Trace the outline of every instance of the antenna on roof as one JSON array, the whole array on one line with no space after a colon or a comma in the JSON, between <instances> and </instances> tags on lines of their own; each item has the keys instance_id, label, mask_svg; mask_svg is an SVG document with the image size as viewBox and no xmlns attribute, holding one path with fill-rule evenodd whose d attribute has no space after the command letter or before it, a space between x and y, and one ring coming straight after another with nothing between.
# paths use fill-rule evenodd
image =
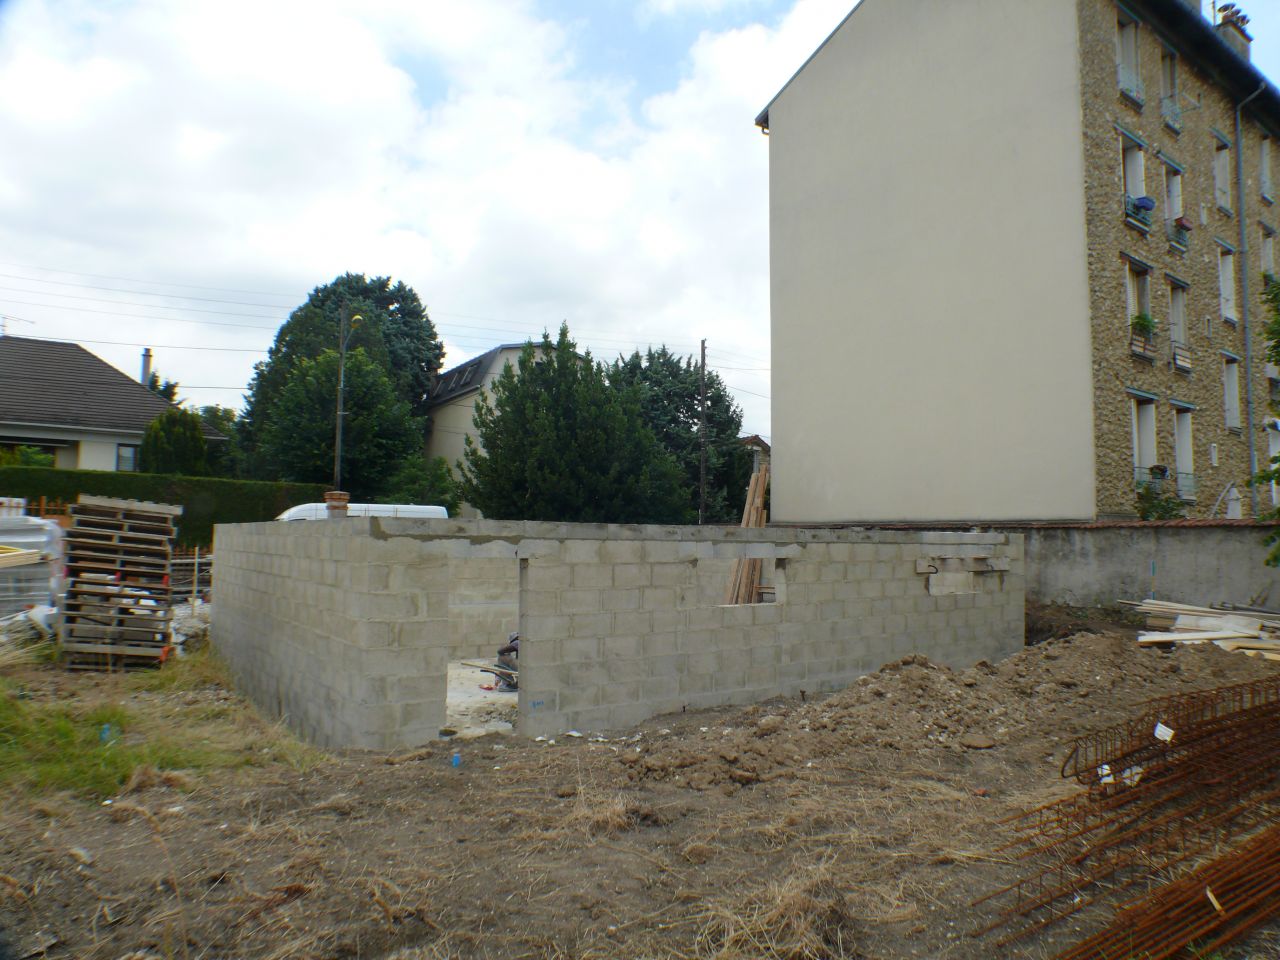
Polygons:
<instances>
[{"instance_id":1,"label":"antenna on roof","mask_svg":"<svg viewBox=\"0 0 1280 960\"><path fill-rule=\"evenodd\" d=\"M34 322L23 318L9 315L0 314L0 337L7 336L8 332L7 324L11 322L16 323L25 323L34 325Z\"/></svg>"}]
</instances>

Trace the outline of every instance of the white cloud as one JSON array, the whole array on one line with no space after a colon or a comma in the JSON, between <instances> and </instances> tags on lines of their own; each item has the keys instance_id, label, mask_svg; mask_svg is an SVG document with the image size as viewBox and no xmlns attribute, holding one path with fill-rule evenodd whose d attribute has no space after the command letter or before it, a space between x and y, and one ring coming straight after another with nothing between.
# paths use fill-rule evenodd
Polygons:
<instances>
[{"instance_id":1,"label":"white cloud","mask_svg":"<svg viewBox=\"0 0 1280 960\"><path fill-rule=\"evenodd\" d=\"M704 16L720 13L729 8L758 5L762 0L643 0L640 9L640 16L645 19L660 16L697 15Z\"/></svg>"},{"instance_id":2,"label":"white cloud","mask_svg":"<svg viewBox=\"0 0 1280 960\"><path fill-rule=\"evenodd\" d=\"M0 261L109 275L286 293L277 297L196 290L174 291L244 303L183 302L0 278L0 286L167 305L162 309L0 291L0 312L39 321L13 333L128 342L262 349L279 319L314 286L347 269L400 276L421 292L456 362L493 344L537 334L566 318L581 342L603 358L640 344L667 342L689 353L707 336L713 360L739 388L751 432L768 432L768 367L767 143L751 123L757 111L843 16L849 0L800 0L775 28L758 25L700 35L688 53L685 74L675 88L649 97L635 115L617 84L585 76L576 65L575 32L537 16L530 2L388 0L355 6L331 0L203 5L157 0L112 5L109 16L87 0L12 0L0 9L0 142L22 146L0 152ZM161 372L195 387L244 383L256 354L157 350ZM192 321L131 319L30 305L34 301ZM97 352L133 373L138 348L95 346ZM197 402L237 402L235 393L190 390ZM138 290L138 285L60 275L76 283ZM54 276L0 265L0 273Z\"/></svg>"}]
</instances>

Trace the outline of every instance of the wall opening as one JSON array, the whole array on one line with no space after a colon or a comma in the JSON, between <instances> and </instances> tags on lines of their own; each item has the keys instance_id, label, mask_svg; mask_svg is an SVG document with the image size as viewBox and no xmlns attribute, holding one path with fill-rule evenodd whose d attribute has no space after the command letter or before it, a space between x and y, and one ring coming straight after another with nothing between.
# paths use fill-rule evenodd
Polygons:
<instances>
[{"instance_id":1,"label":"wall opening","mask_svg":"<svg viewBox=\"0 0 1280 960\"><path fill-rule=\"evenodd\" d=\"M519 635L522 619L522 580L527 574L528 560L503 558L455 564L450 593L450 647L445 728L457 732L453 735L465 738L493 733L510 733L515 730L519 716L518 691L507 682L506 674L491 672L518 663L518 657L504 651L513 637Z\"/></svg>"}]
</instances>

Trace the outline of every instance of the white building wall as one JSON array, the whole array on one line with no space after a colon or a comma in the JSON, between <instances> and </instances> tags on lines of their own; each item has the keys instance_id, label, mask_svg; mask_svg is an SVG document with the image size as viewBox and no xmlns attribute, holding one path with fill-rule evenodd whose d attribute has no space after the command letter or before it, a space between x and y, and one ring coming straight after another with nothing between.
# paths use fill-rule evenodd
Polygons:
<instances>
[{"instance_id":1,"label":"white building wall","mask_svg":"<svg viewBox=\"0 0 1280 960\"><path fill-rule=\"evenodd\" d=\"M770 107L773 454L772 519L779 521L1083 518L1094 515L1094 482L1080 78L1075 4L1054 0L865 0Z\"/></svg>"}]
</instances>

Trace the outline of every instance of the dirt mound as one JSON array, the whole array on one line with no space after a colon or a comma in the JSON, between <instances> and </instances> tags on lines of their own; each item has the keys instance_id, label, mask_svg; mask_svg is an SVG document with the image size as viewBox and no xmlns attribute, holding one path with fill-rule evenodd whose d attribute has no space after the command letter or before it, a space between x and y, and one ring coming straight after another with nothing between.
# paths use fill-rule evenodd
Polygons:
<instances>
[{"instance_id":1,"label":"dirt mound","mask_svg":"<svg viewBox=\"0 0 1280 960\"><path fill-rule=\"evenodd\" d=\"M1274 675L1274 666L1209 645L1180 647L1172 651L1138 647L1132 639L1113 634L1081 634L1028 648L994 667L984 662L958 673L916 654L888 665L819 702L747 707L727 724L692 735L635 746L621 756L632 780L668 780L703 790L717 786L729 792L744 785L798 775L817 766L828 766L858 753L999 749L1007 759L1044 756L1044 750L1131 715L1139 704L1151 698Z\"/></svg>"}]
</instances>

